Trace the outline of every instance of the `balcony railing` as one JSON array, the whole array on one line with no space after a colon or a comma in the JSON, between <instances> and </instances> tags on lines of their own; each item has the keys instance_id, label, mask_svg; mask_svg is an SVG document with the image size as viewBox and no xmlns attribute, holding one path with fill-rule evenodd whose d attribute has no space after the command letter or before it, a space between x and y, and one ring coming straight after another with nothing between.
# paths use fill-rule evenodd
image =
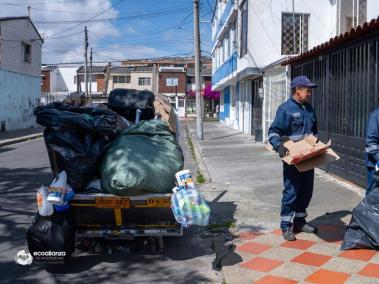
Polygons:
<instances>
[{"instance_id":1,"label":"balcony railing","mask_svg":"<svg viewBox=\"0 0 379 284\"><path fill-rule=\"evenodd\" d=\"M226 60L213 74L212 77L212 85L214 85L218 83L219 81L228 76L237 70L237 60L238 56L237 52L234 52L231 56L231 57Z\"/></svg>"}]
</instances>

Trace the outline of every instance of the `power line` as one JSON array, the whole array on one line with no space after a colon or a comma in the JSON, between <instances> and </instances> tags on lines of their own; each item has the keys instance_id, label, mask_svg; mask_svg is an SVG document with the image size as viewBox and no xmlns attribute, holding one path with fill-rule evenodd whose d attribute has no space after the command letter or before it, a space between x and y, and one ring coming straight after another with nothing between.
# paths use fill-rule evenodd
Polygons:
<instances>
[{"instance_id":1,"label":"power line","mask_svg":"<svg viewBox=\"0 0 379 284\"><path fill-rule=\"evenodd\" d=\"M44 2L29 2L21 4L19 3L1 2L0 1L0 5L18 6L24 6L38 4L62 4L72 2L78 2L78 0L67 0L65 1Z\"/></svg>"},{"instance_id":2,"label":"power line","mask_svg":"<svg viewBox=\"0 0 379 284\"><path fill-rule=\"evenodd\" d=\"M34 23L39 24L54 24L73 23L77 23L96 22L112 21L117 20L123 20L128 19L126 20L138 19L149 18L161 16L167 16L169 15L185 13L187 11L184 9L189 7L187 6L183 6L174 9L168 10L158 10L150 13L138 14L128 16L124 16L109 18L97 19L93 19L96 17L93 17L85 21L77 20L55 21L34 21ZM73 28L77 26L72 27ZM121 0L124 1L126 0Z\"/></svg>"},{"instance_id":3,"label":"power line","mask_svg":"<svg viewBox=\"0 0 379 284\"><path fill-rule=\"evenodd\" d=\"M117 4L112 5L108 8L92 17L79 23L79 24L73 26L69 28L64 30L51 35L50 36L50 37L53 36L63 33L67 31L75 28L85 23L86 23L91 20L105 13L111 9L117 6L126 0L121 0L116 3Z\"/></svg>"},{"instance_id":4,"label":"power line","mask_svg":"<svg viewBox=\"0 0 379 284\"><path fill-rule=\"evenodd\" d=\"M31 7L32 10L42 11L55 12L60 13L71 14L84 15L86 14L89 15L94 13L77 12L67 11L61 10L47 9L35 8Z\"/></svg>"}]
</instances>

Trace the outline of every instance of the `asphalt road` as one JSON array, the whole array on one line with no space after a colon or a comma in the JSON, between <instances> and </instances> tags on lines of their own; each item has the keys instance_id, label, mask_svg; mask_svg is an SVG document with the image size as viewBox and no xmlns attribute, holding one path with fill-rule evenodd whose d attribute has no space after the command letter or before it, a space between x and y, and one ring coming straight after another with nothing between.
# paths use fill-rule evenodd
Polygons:
<instances>
[{"instance_id":1,"label":"asphalt road","mask_svg":"<svg viewBox=\"0 0 379 284\"><path fill-rule=\"evenodd\" d=\"M211 268L214 257L212 246L212 239L205 236L206 230L202 228L194 228L186 230L182 238L167 238L165 241L166 251L160 255L153 254L142 246L126 243L123 245L133 247L132 252L128 253L115 252L111 255L106 252L98 254L90 254L77 249L67 264L63 265L47 266L34 264L26 266L19 265L13 260L19 250L27 249L25 235L37 209L36 204L36 190L43 184L48 184L52 178L48 158L43 140L39 139L0 148L0 283L65 283L69 282L102 283L220 283L222 276Z\"/></svg>"}]
</instances>

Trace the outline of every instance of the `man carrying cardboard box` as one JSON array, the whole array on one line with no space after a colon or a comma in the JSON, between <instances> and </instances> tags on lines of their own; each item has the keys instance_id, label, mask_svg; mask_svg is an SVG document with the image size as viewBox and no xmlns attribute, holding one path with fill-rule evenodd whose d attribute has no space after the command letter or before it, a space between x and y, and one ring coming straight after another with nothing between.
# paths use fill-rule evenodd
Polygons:
<instances>
[{"instance_id":1,"label":"man carrying cardboard box","mask_svg":"<svg viewBox=\"0 0 379 284\"><path fill-rule=\"evenodd\" d=\"M317 135L317 122L314 110L310 104L311 88L317 87L317 84L312 83L306 76L298 76L293 79L291 83L292 97L278 107L275 118L268 131L269 142L278 153L281 158L285 157L288 151L283 144L285 137L295 142L302 140L305 136L310 134ZM294 232L299 232L314 233L318 230L306 223L307 212L306 211L312 197L314 178L314 169L303 172L299 172L295 166L283 162L283 175L284 187L282 199L281 214L281 220L280 225L284 239L290 241L296 240ZM293 217L293 228L291 222Z\"/></svg>"}]
</instances>

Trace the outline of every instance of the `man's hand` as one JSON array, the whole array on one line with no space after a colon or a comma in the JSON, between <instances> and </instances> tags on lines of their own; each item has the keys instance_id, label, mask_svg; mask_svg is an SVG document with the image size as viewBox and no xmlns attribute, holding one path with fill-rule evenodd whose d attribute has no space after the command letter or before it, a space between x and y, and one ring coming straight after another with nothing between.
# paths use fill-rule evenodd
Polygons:
<instances>
[{"instance_id":1,"label":"man's hand","mask_svg":"<svg viewBox=\"0 0 379 284\"><path fill-rule=\"evenodd\" d=\"M278 147L278 151L280 158L282 158L286 156L288 152L288 149L282 144L281 143Z\"/></svg>"}]
</instances>

